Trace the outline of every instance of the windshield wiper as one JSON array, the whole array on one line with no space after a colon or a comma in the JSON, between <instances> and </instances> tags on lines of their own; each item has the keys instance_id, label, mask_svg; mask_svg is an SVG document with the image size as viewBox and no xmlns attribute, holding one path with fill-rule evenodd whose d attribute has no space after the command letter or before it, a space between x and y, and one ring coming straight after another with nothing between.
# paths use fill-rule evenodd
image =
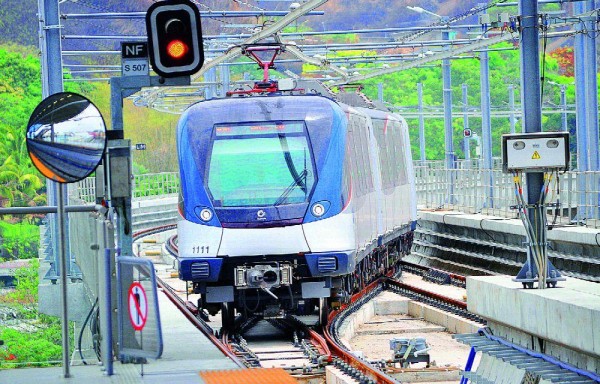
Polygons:
<instances>
[{"instance_id":1,"label":"windshield wiper","mask_svg":"<svg viewBox=\"0 0 600 384\"><path fill-rule=\"evenodd\" d=\"M302 178L302 173L298 174L297 170L294 164L293 160L289 151L289 147L287 141L286 135L280 133L278 136L282 150L283 150L284 157L287 167L295 181L301 188L304 193L308 192L307 191L307 187L305 182ZM306 172L306 163L305 168L304 172Z\"/></svg>"},{"instance_id":2,"label":"windshield wiper","mask_svg":"<svg viewBox=\"0 0 600 384\"><path fill-rule=\"evenodd\" d=\"M295 187L300 186L304 191L306 188L305 183L301 184L302 179L309 175L309 173L306 169L296 176L292 182L283 192L273 205L276 206L280 205L287 199L288 195L292 192ZM304 184L304 189L303 187Z\"/></svg>"}]
</instances>

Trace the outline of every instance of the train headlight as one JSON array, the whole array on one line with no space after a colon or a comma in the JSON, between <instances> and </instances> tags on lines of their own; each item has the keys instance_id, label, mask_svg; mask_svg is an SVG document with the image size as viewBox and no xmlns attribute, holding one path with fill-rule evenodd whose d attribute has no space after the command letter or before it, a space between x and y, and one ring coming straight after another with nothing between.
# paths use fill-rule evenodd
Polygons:
<instances>
[{"instance_id":1,"label":"train headlight","mask_svg":"<svg viewBox=\"0 0 600 384\"><path fill-rule=\"evenodd\" d=\"M212 219L213 215L212 211L210 209L206 208L205 208L201 210L200 215L200 219L206 222L210 221Z\"/></svg>"},{"instance_id":2,"label":"train headlight","mask_svg":"<svg viewBox=\"0 0 600 384\"><path fill-rule=\"evenodd\" d=\"M312 207L312 214L316 217L320 217L325 214L326 210L325 206L323 204L319 203L315 203Z\"/></svg>"}]
</instances>

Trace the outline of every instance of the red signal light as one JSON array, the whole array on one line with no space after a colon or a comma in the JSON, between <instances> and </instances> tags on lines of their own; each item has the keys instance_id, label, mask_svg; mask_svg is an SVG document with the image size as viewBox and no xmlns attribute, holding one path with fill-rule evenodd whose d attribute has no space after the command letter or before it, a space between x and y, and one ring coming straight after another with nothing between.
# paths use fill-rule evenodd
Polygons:
<instances>
[{"instance_id":1,"label":"red signal light","mask_svg":"<svg viewBox=\"0 0 600 384\"><path fill-rule=\"evenodd\" d=\"M196 72L201 68L204 61L204 57L200 15L197 5L190 0L162 0L154 3L150 6L146 14L146 22L150 62L155 74L165 78L184 76L190 75Z\"/></svg>"},{"instance_id":2,"label":"red signal light","mask_svg":"<svg viewBox=\"0 0 600 384\"><path fill-rule=\"evenodd\" d=\"M167 51L169 56L175 59L179 59L183 57L189 50L188 46L183 42L180 40L174 40L170 42L169 42L167 46Z\"/></svg>"}]
</instances>

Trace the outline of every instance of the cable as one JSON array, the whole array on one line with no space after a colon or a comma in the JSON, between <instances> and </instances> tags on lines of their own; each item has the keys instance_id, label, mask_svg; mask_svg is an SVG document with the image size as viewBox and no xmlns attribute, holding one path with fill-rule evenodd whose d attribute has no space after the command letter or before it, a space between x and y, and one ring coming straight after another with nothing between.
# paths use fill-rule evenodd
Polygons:
<instances>
[{"instance_id":1,"label":"cable","mask_svg":"<svg viewBox=\"0 0 600 384\"><path fill-rule=\"evenodd\" d=\"M547 20L546 16L543 16L543 22L541 26L543 38L543 49L542 64L541 85L541 89L540 102L542 102L544 94L545 73L546 67L546 57L547 49L548 31Z\"/></svg>"},{"instance_id":2,"label":"cable","mask_svg":"<svg viewBox=\"0 0 600 384\"><path fill-rule=\"evenodd\" d=\"M549 227L548 229L550 230L555 226L559 212L560 208L560 182L558 170L556 172L556 196L557 196L556 200L556 204L554 217L552 223Z\"/></svg>"},{"instance_id":3,"label":"cable","mask_svg":"<svg viewBox=\"0 0 600 384\"><path fill-rule=\"evenodd\" d=\"M99 337L100 333L99 316L99 306L97 306L95 312L92 316L92 319L90 323L90 330L93 336L93 347L96 354L98 360L101 361L101 347Z\"/></svg>"},{"instance_id":4,"label":"cable","mask_svg":"<svg viewBox=\"0 0 600 384\"><path fill-rule=\"evenodd\" d=\"M83 333L86 326L86 325L90 319L92 314L94 311L95 307L98 303L98 298L96 298L81 328L78 338L78 348L80 356L84 365L87 365L87 362L86 362L81 349L82 339Z\"/></svg>"},{"instance_id":5,"label":"cable","mask_svg":"<svg viewBox=\"0 0 600 384\"><path fill-rule=\"evenodd\" d=\"M485 219L481 219L480 222L480 228L484 233L488 235L488 238L489 236L491 240L495 242L495 238L483 228L482 224L484 220L487 220Z\"/></svg>"},{"instance_id":6,"label":"cable","mask_svg":"<svg viewBox=\"0 0 600 384\"><path fill-rule=\"evenodd\" d=\"M294 301L293 294L291 286L292 285L288 285L288 289L290 297L291 303L291 308L293 311L294 305Z\"/></svg>"}]
</instances>

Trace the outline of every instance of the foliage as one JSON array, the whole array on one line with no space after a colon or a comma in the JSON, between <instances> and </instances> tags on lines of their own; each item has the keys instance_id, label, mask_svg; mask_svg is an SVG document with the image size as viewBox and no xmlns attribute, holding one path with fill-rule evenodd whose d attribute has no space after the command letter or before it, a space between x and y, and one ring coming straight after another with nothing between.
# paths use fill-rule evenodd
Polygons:
<instances>
[{"instance_id":1,"label":"foliage","mask_svg":"<svg viewBox=\"0 0 600 384\"><path fill-rule=\"evenodd\" d=\"M37 310L38 292L38 275L39 263L38 259L33 259L28 267L20 268L15 273L17 284L14 290L0 297L0 305L13 308L18 314L19 324L25 327L26 331L5 327L0 327L0 338L5 344L0 350L0 369L11 368L15 366L47 366L60 361L62 354L62 334L60 319L40 314Z\"/></svg>"},{"instance_id":2,"label":"foliage","mask_svg":"<svg viewBox=\"0 0 600 384\"><path fill-rule=\"evenodd\" d=\"M41 196L43 185L41 176L33 166L29 158L25 142L25 130L30 114L41 98L41 85L39 67L39 59L23 50L8 50L15 47L0 47L0 135L3 139L0 143L0 205L9 206L35 205L46 200Z\"/></svg>"},{"instance_id":3,"label":"foliage","mask_svg":"<svg viewBox=\"0 0 600 384\"><path fill-rule=\"evenodd\" d=\"M32 49L11 45L0 46L0 136L2 140L0 144L0 206L33 206L46 204L44 179L31 162L27 150L25 139L25 131L30 115L41 100L42 92L41 88L40 61ZM93 92L94 85L81 83L65 83L65 90L84 94Z\"/></svg>"},{"instance_id":4,"label":"foliage","mask_svg":"<svg viewBox=\"0 0 600 384\"><path fill-rule=\"evenodd\" d=\"M437 64L384 75L364 81L366 95L372 99L377 99L377 83L384 83L384 100L392 105L407 107L414 111L418 105L417 83L423 83L423 102L426 114L435 112L439 117L425 119L426 160L439 160L445 157L443 107L441 65ZM496 50L489 52L489 63L490 95L491 105L500 110L508 110L508 86L513 84L515 92L515 102L519 105L520 96L519 51L507 42L491 47ZM468 105L478 108L481 103L480 86L480 77L476 75L480 72L479 60L464 59L451 61L452 95L455 116L452 123L455 152L459 158L464 158L462 133L463 129L462 106L462 84L466 84L468 91ZM544 106L560 105L560 88L549 84L551 82L562 84L572 84L572 78L561 75L559 61L550 54L545 57L546 74L543 95ZM493 156L500 156L500 135L510 132L509 118L492 117L492 128ZM413 158L419 159L419 124L417 119L407 119L410 131ZM542 122L545 130L557 130L561 129L560 114L543 115ZM472 116L469 120L470 128L481 137L481 118ZM567 104L574 104L574 87L567 87ZM574 119L568 119L569 129L574 132ZM470 149L474 151L474 142Z\"/></svg>"},{"instance_id":5,"label":"foliage","mask_svg":"<svg viewBox=\"0 0 600 384\"><path fill-rule=\"evenodd\" d=\"M39 226L24 222L13 224L2 221L0 224L0 237L1 241L0 246L0 259L2 258L10 260L13 259L28 259L37 257L37 252L40 239Z\"/></svg>"},{"instance_id":6,"label":"foliage","mask_svg":"<svg viewBox=\"0 0 600 384\"><path fill-rule=\"evenodd\" d=\"M0 329L0 339L4 340L5 344L4 348L0 349L0 369L5 369L14 367L14 363L23 363L24 366L47 366L61 361L62 351L61 340L61 332L60 321L53 319L49 319L49 324L40 324L40 328L35 332L29 332L25 333L9 328Z\"/></svg>"},{"instance_id":7,"label":"foliage","mask_svg":"<svg viewBox=\"0 0 600 384\"><path fill-rule=\"evenodd\" d=\"M564 76L573 77L574 75L574 52L573 47L560 47L551 52L550 56L557 59L559 67L559 73Z\"/></svg>"},{"instance_id":8,"label":"foliage","mask_svg":"<svg viewBox=\"0 0 600 384\"><path fill-rule=\"evenodd\" d=\"M179 192L179 183L177 177L168 178L160 174L145 175L144 177L136 178L136 182L134 192L134 196L139 197L160 196L168 194L174 194Z\"/></svg>"},{"instance_id":9,"label":"foliage","mask_svg":"<svg viewBox=\"0 0 600 384\"><path fill-rule=\"evenodd\" d=\"M16 285L15 289L9 292L2 297L2 302L21 305L23 315L28 318L36 317L37 311L35 307L37 305L38 293L38 275L39 263L38 259L32 259L28 266L17 269L15 273Z\"/></svg>"}]
</instances>

